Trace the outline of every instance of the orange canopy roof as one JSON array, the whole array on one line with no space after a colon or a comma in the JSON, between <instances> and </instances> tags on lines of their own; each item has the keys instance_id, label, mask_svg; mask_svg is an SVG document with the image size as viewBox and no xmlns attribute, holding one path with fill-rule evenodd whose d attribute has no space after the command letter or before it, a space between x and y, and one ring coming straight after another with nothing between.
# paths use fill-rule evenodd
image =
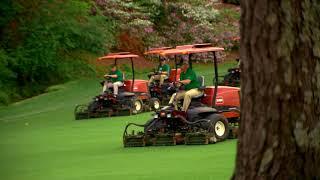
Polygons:
<instances>
[{"instance_id":1,"label":"orange canopy roof","mask_svg":"<svg viewBox=\"0 0 320 180\"><path fill-rule=\"evenodd\" d=\"M117 53L110 53L106 56L105 56L98 58L98 60L113 59L118 59L133 58L138 58L139 56L135 54L131 54L130 52L121 52Z\"/></svg>"},{"instance_id":2,"label":"orange canopy roof","mask_svg":"<svg viewBox=\"0 0 320 180\"><path fill-rule=\"evenodd\" d=\"M201 48L208 47L212 47L212 44L210 43L201 43L203 44L198 44L184 45L176 46L176 49L181 49L196 48Z\"/></svg>"},{"instance_id":3,"label":"orange canopy roof","mask_svg":"<svg viewBox=\"0 0 320 180\"><path fill-rule=\"evenodd\" d=\"M157 48L151 48L148 52L147 50L144 54L146 55L151 54L159 54L164 50L172 49L172 47L159 47Z\"/></svg>"},{"instance_id":4,"label":"orange canopy roof","mask_svg":"<svg viewBox=\"0 0 320 180\"><path fill-rule=\"evenodd\" d=\"M176 55L180 54L183 55L197 53L212 52L223 51L224 49L225 48L215 47L208 47L200 48L190 47L192 48L173 49L165 50L160 53L160 54L164 56L167 55Z\"/></svg>"},{"instance_id":5,"label":"orange canopy roof","mask_svg":"<svg viewBox=\"0 0 320 180\"><path fill-rule=\"evenodd\" d=\"M123 55L130 54L130 52L119 52L115 53L110 53L107 55Z\"/></svg>"},{"instance_id":6,"label":"orange canopy roof","mask_svg":"<svg viewBox=\"0 0 320 180\"><path fill-rule=\"evenodd\" d=\"M224 50L224 48L218 47L211 47L213 46L209 43L205 43L203 44L197 44L185 45L175 46L177 47L173 49L170 47L163 47L150 49L150 50L144 53L145 54L158 54L163 56L170 55L176 55L180 54L181 55L197 53L211 52L222 51Z\"/></svg>"}]
</instances>

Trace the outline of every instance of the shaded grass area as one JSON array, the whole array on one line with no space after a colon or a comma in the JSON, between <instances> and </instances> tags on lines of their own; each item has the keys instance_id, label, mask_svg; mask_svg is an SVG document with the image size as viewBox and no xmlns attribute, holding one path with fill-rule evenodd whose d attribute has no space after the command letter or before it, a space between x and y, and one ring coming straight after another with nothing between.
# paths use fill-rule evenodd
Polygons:
<instances>
[{"instance_id":1,"label":"shaded grass area","mask_svg":"<svg viewBox=\"0 0 320 180\"><path fill-rule=\"evenodd\" d=\"M1 179L12 180L21 179L25 180L82 179L182 179L229 179L233 171L235 156L236 140L230 140L213 145L197 146L156 147L136 148L122 148L122 135L125 125L129 122L143 123L149 119L151 113L145 113L134 116L117 117L78 121L74 121L73 110L75 105L88 102L96 94L100 92L100 87L97 81L89 79L84 79L60 85L48 93L4 107L0 108L0 169ZM195 69L209 79L212 66L195 65ZM227 68L233 64L223 64L223 68Z\"/></svg>"}]
</instances>

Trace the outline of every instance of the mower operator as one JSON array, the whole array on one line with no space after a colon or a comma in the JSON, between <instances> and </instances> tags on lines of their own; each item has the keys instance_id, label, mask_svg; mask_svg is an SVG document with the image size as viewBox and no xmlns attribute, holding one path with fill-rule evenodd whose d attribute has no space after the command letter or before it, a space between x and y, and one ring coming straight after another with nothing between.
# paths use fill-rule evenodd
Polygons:
<instances>
[{"instance_id":1,"label":"mower operator","mask_svg":"<svg viewBox=\"0 0 320 180\"><path fill-rule=\"evenodd\" d=\"M118 88L122 86L123 86L123 73L119 70L118 69L116 65L113 65L109 74L104 75L105 78L111 78L111 82L105 81L104 82L103 90L102 94L103 93L108 89L106 88L112 88L113 86L113 92L116 97L118 94Z\"/></svg>"},{"instance_id":2,"label":"mower operator","mask_svg":"<svg viewBox=\"0 0 320 180\"><path fill-rule=\"evenodd\" d=\"M149 87L154 80L159 80L160 82L160 87L163 84L164 80L168 78L169 77L170 67L167 63L166 65L166 60L167 59L164 58L160 59L160 64L158 68L158 70L159 74L153 75L150 77L149 83L148 81L148 85Z\"/></svg>"},{"instance_id":3,"label":"mower operator","mask_svg":"<svg viewBox=\"0 0 320 180\"><path fill-rule=\"evenodd\" d=\"M198 80L195 72L189 67L189 63L185 61L181 67L181 72L182 70L180 77L181 80L177 83L183 84L184 86L184 90L180 90L179 92L173 94L169 102L169 105L175 105L175 109L177 110L177 106L176 105L178 100L183 99L184 99L183 104L182 111L186 112L187 111L193 97L200 95L202 92L198 89L200 86L200 84Z\"/></svg>"}]
</instances>

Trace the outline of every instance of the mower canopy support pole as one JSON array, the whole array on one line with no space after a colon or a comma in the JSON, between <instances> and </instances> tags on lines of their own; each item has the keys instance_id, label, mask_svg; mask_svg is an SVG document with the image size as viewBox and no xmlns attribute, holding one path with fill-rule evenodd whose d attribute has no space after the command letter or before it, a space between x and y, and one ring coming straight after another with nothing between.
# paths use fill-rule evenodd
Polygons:
<instances>
[{"instance_id":1,"label":"mower canopy support pole","mask_svg":"<svg viewBox=\"0 0 320 180\"><path fill-rule=\"evenodd\" d=\"M131 90L133 93L134 87L135 77L134 68L133 59L131 56L130 61L131 59L132 73L132 85Z\"/></svg>"},{"instance_id":2,"label":"mower canopy support pole","mask_svg":"<svg viewBox=\"0 0 320 180\"><path fill-rule=\"evenodd\" d=\"M188 62L191 69L193 69L192 66L192 59L191 61L192 54L189 54L188 57Z\"/></svg>"},{"instance_id":3,"label":"mower canopy support pole","mask_svg":"<svg viewBox=\"0 0 320 180\"><path fill-rule=\"evenodd\" d=\"M177 71L178 73L177 60L176 55L174 55L175 65L175 81L177 81Z\"/></svg>"},{"instance_id":4,"label":"mower canopy support pole","mask_svg":"<svg viewBox=\"0 0 320 180\"><path fill-rule=\"evenodd\" d=\"M213 79L215 88L214 92L213 101L213 107L216 107L216 100L218 88L218 76L217 61L216 53L214 50L213 54L214 58L214 77Z\"/></svg>"},{"instance_id":5,"label":"mower canopy support pole","mask_svg":"<svg viewBox=\"0 0 320 180\"><path fill-rule=\"evenodd\" d=\"M159 61L158 70L160 68L161 64L161 56L159 55L158 57Z\"/></svg>"}]
</instances>

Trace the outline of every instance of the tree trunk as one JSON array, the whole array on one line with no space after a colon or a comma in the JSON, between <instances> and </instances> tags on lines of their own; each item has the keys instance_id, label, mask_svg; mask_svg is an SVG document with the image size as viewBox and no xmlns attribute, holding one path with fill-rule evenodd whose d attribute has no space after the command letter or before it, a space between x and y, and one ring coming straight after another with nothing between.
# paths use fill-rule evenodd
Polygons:
<instances>
[{"instance_id":1,"label":"tree trunk","mask_svg":"<svg viewBox=\"0 0 320 180\"><path fill-rule=\"evenodd\" d=\"M241 26L241 57L242 61L241 68L241 120L235 171L233 178L246 180L255 179L320 179L320 0L285 0L281 1L275 0L243 0L241 3L242 13L240 22Z\"/></svg>"}]
</instances>

